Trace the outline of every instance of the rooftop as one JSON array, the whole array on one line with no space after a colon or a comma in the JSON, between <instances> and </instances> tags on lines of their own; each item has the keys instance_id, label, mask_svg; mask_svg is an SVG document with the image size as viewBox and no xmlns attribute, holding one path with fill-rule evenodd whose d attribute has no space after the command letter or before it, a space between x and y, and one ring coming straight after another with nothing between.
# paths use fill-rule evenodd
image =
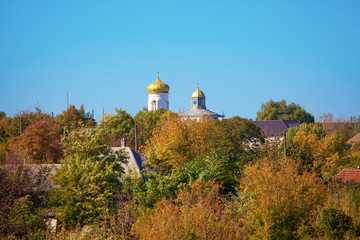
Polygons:
<instances>
[{"instance_id":1,"label":"rooftop","mask_svg":"<svg viewBox=\"0 0 360 240\"><path fill-rule=\"evenodd\" d=\"M262 132L266 135L282 135L287 132L289 128L296 127L300 125L301 124L299 121L295 120L260 120L258 121L252 121L253 125L254 124L261 129Z\"/></svg>"}]
</instances>

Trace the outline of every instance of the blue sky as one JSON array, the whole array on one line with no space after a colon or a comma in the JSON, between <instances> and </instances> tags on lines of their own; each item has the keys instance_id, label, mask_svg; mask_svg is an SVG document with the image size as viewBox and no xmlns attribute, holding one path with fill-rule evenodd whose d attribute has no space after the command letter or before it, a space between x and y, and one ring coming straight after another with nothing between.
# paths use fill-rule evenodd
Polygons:
<instances>
[{"instance_id":1,"label":"blue sky","mask_svg":"<svg viewBox=\"0 0 360 240\"><path fill-rule=\"evenodd\" d=\"M307 0L303 1L155 1L21 1L13 0L0 2L0 110L10 116L38 104L45 112L58 114L66 108L66 92L71 94L70 103L78 107L83 103L87 111L94 109L96 120L100 119L103 106L106 112L115 113L114 107L121 108L134 115L147 103L147 85L156 80L156 71L160 71L160 79L170 85L170 110L177 112L188 109L190 105L190 97L198 81L201 90L205 93L208 109L223 114L227 117L238 116L254 119L262 104L271 99L278 101L282 99L299 104L316 117L320 114L327 113L346 118L360 115L360 1Z\"/></svg>"}]
</instances>

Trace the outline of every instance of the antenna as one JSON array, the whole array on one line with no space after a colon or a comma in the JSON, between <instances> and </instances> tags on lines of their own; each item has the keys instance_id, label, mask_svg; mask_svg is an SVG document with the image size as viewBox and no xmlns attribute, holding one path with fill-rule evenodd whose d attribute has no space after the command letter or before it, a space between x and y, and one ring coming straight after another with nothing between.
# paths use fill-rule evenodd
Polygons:
<instances>
[{"instance_id":1,"label":"antenna","mask_svg":"<svg viewBox=\"0 0 360 240\"><path fill-rule=\"evenodd\" d=\"M67 110L69 108L70 94L71 93L67 93Z\"/></svg>"},{"instance_id":2,"label":"antenna","mask_svg":"<svg viewBox=\"0 0 360 240\"><path fill-rule=\"evenodd\" d=\"M103 124L104 122L104 99L102 99L103 106L102 110L102 114Z\"/></svg>"}]
</instances>

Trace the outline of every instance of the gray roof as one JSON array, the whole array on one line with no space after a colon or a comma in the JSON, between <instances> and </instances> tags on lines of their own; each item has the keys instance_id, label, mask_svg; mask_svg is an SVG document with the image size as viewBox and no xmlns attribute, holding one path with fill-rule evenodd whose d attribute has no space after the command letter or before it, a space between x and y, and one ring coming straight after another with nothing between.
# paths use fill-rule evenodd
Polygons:
<instances>
[{"instance_id":1,"label":"gray roof","mask_svg":"<svg viewBox=\"0 0 360 240\"><path fill-rule=\"evenodd\" d=\"M191 118L203 117L207 117L215 119L222 118L224 118L224 115L220 115L216 113L206 109L202 109L198 108L200 109L192 109L185 111L181 113L180 112L180 116Z\"/></svg>"},{"instance_id":2,"label":"gray roof","mask_svg":"<svg viewBox=\"0 0 360 240\"><path fill-rule=\"evenodd\" d=\"M262 132L266 135L282 135L286 132L287 132L289 128L299 126L301 123L299 121L295 120L261 120L259 121L252 121L253 125L254 124L261 129Z\"/></svg>"},{"instance_id":3,"label":"gray roof","mask_svg":"<svg viewBox=\"0 0 360 240\"><path fill-rule=\"evenodd\" d=\"M131 174L135 172L138 177L143 177L141 173L141 172L144 168L142 165L145 160L144 156L141 155L137 152L128 147L114 147L110 148L114 151L116 151L122 149L128 156L128 163L126 164L120 164L124 167L126 175L127 174Z\"/></svg>"}]
</instances>

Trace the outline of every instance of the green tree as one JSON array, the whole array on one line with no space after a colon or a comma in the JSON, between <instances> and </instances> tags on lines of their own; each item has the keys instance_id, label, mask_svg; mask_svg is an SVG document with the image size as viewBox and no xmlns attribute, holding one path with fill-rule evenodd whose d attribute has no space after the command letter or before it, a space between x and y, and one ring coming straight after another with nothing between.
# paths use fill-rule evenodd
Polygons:
<instances>
[{"instance_id":1,"label":"green tree","mask_svg":"<svg viewBox=\"0 0 360 240\"><path fill-rule=\"evenodd\" d=\"M126 162L126 156L121 152L114 152L103 142L102 137L98 132L94 131L84 132L74 131L67 136L63 141L65 146L65 157L62 163L61 169L58 169L54 177L54 183L59 185L60 189L54 189L52 193L51 202L56 207L57 213L57 217L63 222L65 226L70 226L90 224L102 219L105 215L115 211L121 185L119 178L124 171L119 162Z\"/></svg>"},{"instance_id":2,"label":"green tree","mask_svg":"<svg viewBox=\"0 0 360 240\"><path fill-rule=\"evenodd\" d=\"M14 238L15 237L19 239L24 239L22 238L31 239L43 239L47 229L46 222L46 217L43 209L39 208L35 208L34 203L30 200L30 196L26 195L25 197L21 197L15 200L12 210L9 215L9 224L12 224L14 229L10 236Z\"/></svg>"},{"instance_id":3,"label":"green tree","mask_svg":"<svg viewBox=\"0 0 360 240\"><path fill-rule=\"evenodd\" d=\"M134 118L137 129L137 138L138 148L141 152L146 144L153 135L153 131L155 127L161 118L161 117L167 110L163 108L160 108L154 111L150 111L150 113L145 107L140 111L138 112Z\"/></svg>"},{"instance_id":4,"label":"green tree","mask_svg":"<svg viewBox=\"0 0 360 240\"><path fill-rule=\"evenodd\" d=\"M299 105L292 102L291 103L287 105L286 101L284 100L277 102L271 99L266 103L261 105L261 110L258 111L257 114L256 120L297 120L301 122L302 124L303 122L310 123L314 123L315 120L313 116L309 113L302 107Z\"/></svg>"},{"instance_id":5,"label":"green tree","mask_svg":"<svg viewBox=\"0 0 360 240\"><path fill-rule=\"evenodd\" d=\"M108 143L112 146L120 146L122 141L126 141L128 145L133 145L132 141L133 139L134 120L131 115L124 110L115 108L116 114L110 117L101 123L98 128L99 132L104 136Z\"/></svg>"},{"instance_id":6,"label":"green tree","mask_svg":"<svg viewBox=\"0 0 360 240\"><path fill-rule=\"evenodd\" d=\"M0 119L1 119L6 117L6 113L2 111L0 111Z\"/></svg>"},{"instance_id":7,"label":"green tree","mask_svg":"<svg viewBox=\"0 0 360 240\"><path fill-rule=\"evenodd\" d=\"M264 140L261 131L252 123L249 120L236 116L229 119L224 119L220 121L216 121L214 125L208 130L210 132L210 136L207 141L211 148L218 148L222 149L227 156L230 161L236 164L238 169L242 169L244 165L250 162L255 160L257 156L257 148Z\"/></svg>"},{"instance_id":8,"label":"green tree","mask_svg":"<svg viewBox=\"0 0 360 240\"><path fill-rule=\"evenodd\" d=\"M352 220L350 216L347 215L342 211L341 210L331 206L328 206L328 207L320 209L318 218L317 219L317 226L324 235L329 237L332 239L344 239L344 236L347 231L353 228Z\"/></svg>"}]
</instances>

